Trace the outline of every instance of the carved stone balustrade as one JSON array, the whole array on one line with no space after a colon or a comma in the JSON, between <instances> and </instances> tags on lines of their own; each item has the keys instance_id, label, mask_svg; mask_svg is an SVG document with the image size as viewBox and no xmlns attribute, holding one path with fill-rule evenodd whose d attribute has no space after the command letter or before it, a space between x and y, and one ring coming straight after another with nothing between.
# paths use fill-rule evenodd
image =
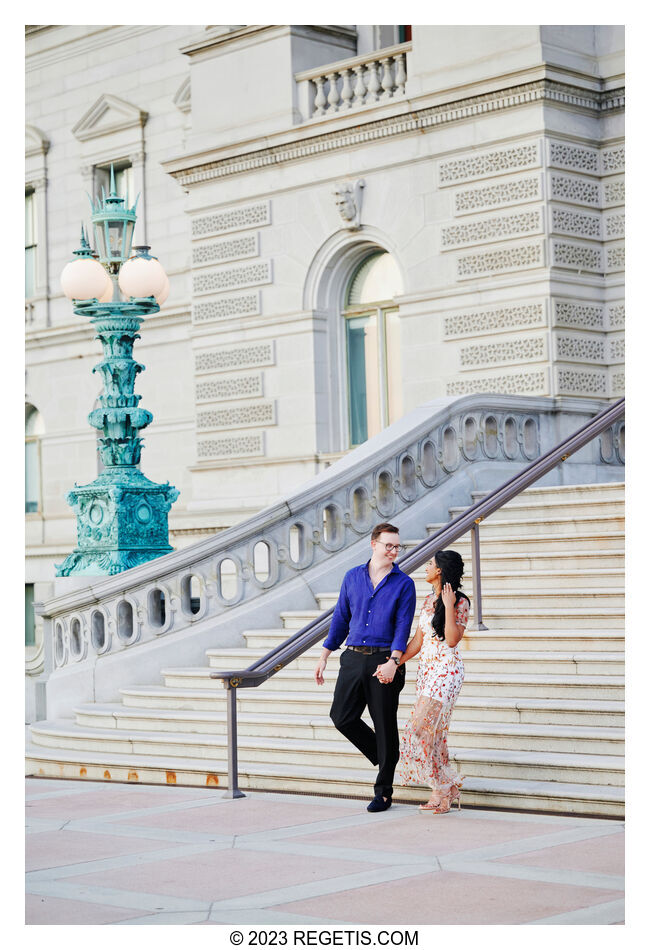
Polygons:
<instances>
[{"instance_id":1,"label":"carved stone balustrade","mask_svg":"<svg viewBox=\"0 0 650 950\"><path fill-rule=\"evenodd\" d=\"M413 45L409 42L400 44L310 70L295 74L298 91L299 103L303 121L342 114L363 107L380 104L405 97L406 92L407 70L407 55Z\"/></svg>"}]
</instances>

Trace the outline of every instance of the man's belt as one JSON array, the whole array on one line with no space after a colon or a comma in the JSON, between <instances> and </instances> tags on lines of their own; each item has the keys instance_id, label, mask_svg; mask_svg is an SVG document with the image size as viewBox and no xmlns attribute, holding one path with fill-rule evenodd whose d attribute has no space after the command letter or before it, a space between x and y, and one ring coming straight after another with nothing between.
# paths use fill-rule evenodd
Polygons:
<instances>
[{"instance_id":1,"label":"man's belt","mask_svg":"<svg viewBox=\"0 0 650 950\"><path fill-rule=\"evenodd\" d=\"M381 652L390 652L391 648L390 646L383 647L361 646L348 646L347 649L368 655Z\"/></svg>"}]
</instances>

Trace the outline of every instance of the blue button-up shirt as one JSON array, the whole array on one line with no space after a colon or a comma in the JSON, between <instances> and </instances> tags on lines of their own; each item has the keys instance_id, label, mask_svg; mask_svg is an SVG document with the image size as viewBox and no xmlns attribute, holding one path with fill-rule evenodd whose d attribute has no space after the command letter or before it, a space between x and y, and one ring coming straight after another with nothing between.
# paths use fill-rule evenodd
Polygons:
<instances>
[{"instance_id":1,"label":"blue button-up shirt","mask_svg":"<svg viewBox=\"0 0 650 950\"><path fill-rule=\"evenodd\" d=\"M392 569L375 588L370 580L368 563L351 569L345 575L328 634L323 646L329 650L335 650L347 639L347 646L363 646L384 647L388 650L404 652L406 647L415 610L416 600L415 583L394 563Z\"/></svg>"}]
</instances>

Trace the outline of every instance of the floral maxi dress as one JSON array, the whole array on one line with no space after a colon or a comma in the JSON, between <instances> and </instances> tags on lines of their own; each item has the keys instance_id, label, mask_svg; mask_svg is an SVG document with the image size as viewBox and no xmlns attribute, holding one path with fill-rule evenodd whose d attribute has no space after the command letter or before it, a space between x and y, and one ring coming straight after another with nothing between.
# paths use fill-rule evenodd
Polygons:
<instances>
[{"instance_id":1,"label":"floral maxi dress","mask_svg":"<svg viewBox=\"0 0 650 950\"><path fill-rule=\"evenodd\" d=\"M451 714L464 680L464 665L458 646L451 648L436 636L431 624L435 603L435 593L425 599L418 623L424 633L416 681L416 702L401 740L399 767L404 785L428 785L440 799L448 797L452 786L461 787L464 777L449 764L447 737ZM469 614L469 601L462 596L455 608L456 623L466 627Z\"/></svg>"}]
</instances>

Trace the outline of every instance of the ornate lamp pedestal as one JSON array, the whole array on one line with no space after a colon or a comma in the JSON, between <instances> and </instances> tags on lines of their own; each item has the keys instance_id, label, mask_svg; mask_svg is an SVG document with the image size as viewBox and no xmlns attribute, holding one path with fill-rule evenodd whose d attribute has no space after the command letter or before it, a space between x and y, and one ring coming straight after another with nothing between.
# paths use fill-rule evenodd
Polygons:
<instances>
[{"instance_id":1,"label":"ornate lamp pedestal","mask_svg":"<svg viewBox=\"0 0 650 950\"><path fill-rule=\"evenodd\" d=\"M99 407L89 414L89 423L99 431L99 453L105 469L91 484L74 487L65 497L77 516L78 547L57 568L57 576L115 574L170 552L168 537L168 512L180 493L172 485L154 483L139 470L142 442L139 432L153 421L152 413L139 407L141 396L134 394L135 378L145 367L132 358L133 345L144 317L159 311L160 307L154 296L131 296L126 300L112 300L119 294L116 277L120 274L119 286L148 289L149 271L168 280L160 265L141 248L137 257L126 260L131 251L126 228L133 230L136 210L124 208L124 200L116 195L112 179L111 195L92 211L103 267L95 260L82 231L82 245L69 269L79 268L71 277L62 276L63 289L74 301L76 314L90 318L103 348L103 360L92 370L101 374L104 385ZM119 270L126 259L125 273L132 263L141 276L123 280ZM82 300L74 296L75 288L94 288L95 297ZM163 299L167 296L164 287L157 296Z\"/></svg>"}]
</instances>

